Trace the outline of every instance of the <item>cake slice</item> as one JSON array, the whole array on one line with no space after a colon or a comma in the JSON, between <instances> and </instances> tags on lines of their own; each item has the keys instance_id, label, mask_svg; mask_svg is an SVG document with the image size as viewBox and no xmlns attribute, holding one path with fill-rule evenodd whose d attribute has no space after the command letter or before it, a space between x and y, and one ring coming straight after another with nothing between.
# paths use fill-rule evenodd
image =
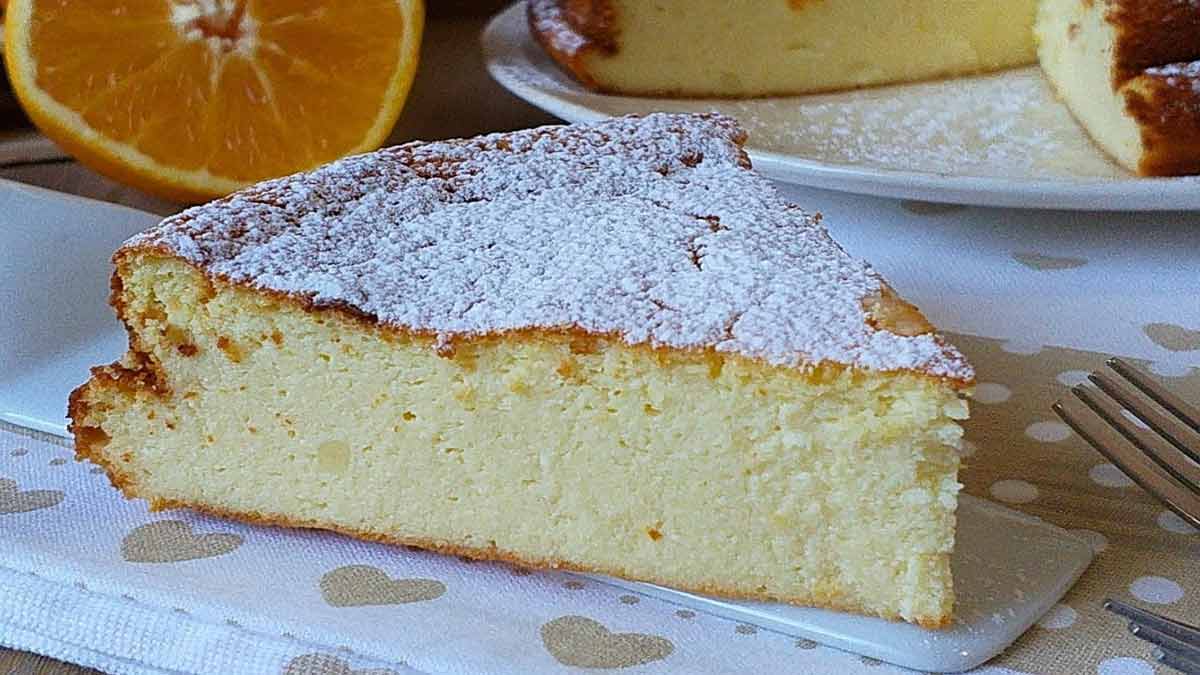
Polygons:
<instances>
[{"instance_id":1,"label":"cake slice","mask_svg":"<svg viewBox=\"0 0 1200 675\"><path fill-rule=\"evenodd\" d=\"M779 0L734 3L726 0L527 0L531 31L554 59L583 84L599 91L638 95L697 97L747 97L809 93L984 72L1036 62L1032 30L1037 0Z\"/></svg>"},{"instance_id":2,"label":"cake slice","mask_svg":"<svg viewBox=\"0 0 1200 675\"><path fill-rule=\"evenodd\" d=\"M104 466L115 485L157 508L187 507L257 522L318 528L481 558L605 573L705 593L837 608L940 627L951 618L957 453L972 370L868 265L845 254L812 216L781 199L771 184L751 171L736 122L717 116L655 115L445 142L410 144L340 161L308 174L276 180L185 212L130 240L115 255L112 302L129 331L130 351L75 392L69 406L78 455Z\"/></svg>"},{"instance_id":3,"label":"cake slice","mask_svg":"<svg viewBox=\"0 0 1200 675\"><path fill-rule=\"evenodd\" d=\"M1200 3L1175 0L1042 0L1036 26L1041 65L1056 92L1096 143L1122 166L1143 176L1164 176L1200 173Z\"/></svg>"}]
</instances>

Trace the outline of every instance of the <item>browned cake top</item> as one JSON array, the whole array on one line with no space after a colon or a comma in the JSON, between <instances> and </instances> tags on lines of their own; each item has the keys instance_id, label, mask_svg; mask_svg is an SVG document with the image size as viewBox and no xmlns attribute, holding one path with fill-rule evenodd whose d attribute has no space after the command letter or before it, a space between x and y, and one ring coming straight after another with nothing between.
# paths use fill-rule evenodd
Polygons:
<instances>
[{"instance_id":1,"label":"browned cake top","mask_svg":"<svg viewBox=\"0 0 1200 675\"><path fill-rule=\"evenodd\" d=\"M1128 83L1122 91L1125 98L1127 112L1137 120L1141 131L1141 140L1146 149L1139 168L1144 174L1165 176L1200 174L1200 61L1148 68Z\"/></svg>"},{"instance_id":2,"label":"browned cake top","mask_svg":"<svg viewBox=\"0 0 1200 675\"><path fill-rule=\"evenodd\" d=\"M882 371L916 371L961 382L971 381L972 371L961 354L931 333L904 336L882 329L864 307L889 291L869 265L846 254L811 215L784 201L769 182L751 171L741 145L745 134L732 119L716 116L658 114L613 119L595 124L534 129L467 140L409 144L335 162L313 172L264 183L211 204L187 210L128 242L119 254L154 247L183 258L213 275L253 287L296 296L315 307L346 307L391 327L437 335L441 340L530 329L564 329L619 336L629 343L687 349L713 349L798 368L826 362Z\"/></svg>"},{"instance_id":3,"label":"browned cake top","mask_svg":"<svg viewBox=\"0 0 1200 675\"><path fill-rule=\"evenodd\" d=\"M1148 67L1200 59L1200 0L1101 0L1107 8L1106 17L1116 31L1116 41L1114 47L1114 85L1119 86ZM1097 0L1080 0L1086 4Z\"/></svg>"},{"instance_id":4,"label":"browned cake top","mask_svg":"<svg viewBox=\"0 0 1200 675\"><path fill-rule=\"evenodd\" d=\"M1171 64L1145 69L1144 74L1151 77L1161 79L1165 85L1188 93L1193 95L1200 96L1200 61L1187 62Z\"/></svg>"},{"instance_id":5,"label":"browned cake top","mask_svg":"<svg viewBox=\"0 0 1200 675\"><path fill-rule=\"evenodd\" d=\"M617 18L616 9L610 0L528 0L527 13L532 33L554 59L588 87L599 88L598 84L589 72L584 62L585 55L590 52L612 55L619 51L619 41L616 28Z\"/></svg>"},{"instance_id":6,"label":"browned cake top","mask_svg":"<svg viewBox=\"0 0 1200 675\"><path fill-rule=\"evenodd\" d=\"M616 11L609 0L532 0L529 4L529 15L539 32L546 31L557 41L561 41L564 51L577 51L585 40L613 53L618 48L616 36Z\"/></svg>"}]
</instances>

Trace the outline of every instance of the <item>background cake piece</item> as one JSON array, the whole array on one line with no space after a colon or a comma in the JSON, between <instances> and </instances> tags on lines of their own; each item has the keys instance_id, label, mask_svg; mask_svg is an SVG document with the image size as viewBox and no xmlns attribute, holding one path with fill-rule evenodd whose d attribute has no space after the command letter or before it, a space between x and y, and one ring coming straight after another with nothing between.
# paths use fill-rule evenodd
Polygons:
<instances>
[{"instance_id":1,"label":"background cake piece","mask_svg":"<svg viewBox=\"0 0 1200 675\"><path fill-rule=\"evenodd\" d=\"M1037 0L917 0L776 0L751 2L719 0L529 0L530 24L535 35L551 55L583 84L601 91L636 95L746 97L808 93L983 72L1035 62L1036 57L1031 31Z\"/></svg>"},{"instance_id":2,"label":"background cake piece","mask_svg":"<svg viewBox=\"0 0 1200 675\"><path fill-rule=\"evenodd\" d=\"M177 216L127 243L116 255L113 302L130 333L130 352L73 394L70 410L79 455L104 465L119 488L160 508L183 506L259 521L321 528L478 557L602 572L703 592L840 608L936 626L950 620L958 442L972 370L868 265L845 254L819 224L750 170L735 122L713 116L655 115L396 148L341 161L312 173L271 182Z\"/></svg>"},{"instance_id":3,"label":"background cake piece","mask_svg":"<svg viewBox=\"0 0 1200 675\"><path fill-rule=\"evenodd\" d=\"M1171 0L1042 0L1036 28L1041 66L1058 94L1096 143L1124 167L1141 175L1180 175L1200 173L1200 70L1194 62L1200 59L1200 3Z\"/></svg>"}]
</instances>

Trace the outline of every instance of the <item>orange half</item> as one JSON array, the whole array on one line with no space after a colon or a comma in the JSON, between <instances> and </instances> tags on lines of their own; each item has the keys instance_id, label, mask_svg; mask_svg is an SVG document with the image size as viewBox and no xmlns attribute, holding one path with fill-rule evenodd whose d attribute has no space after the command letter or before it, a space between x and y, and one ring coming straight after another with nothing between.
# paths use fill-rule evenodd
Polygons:
<instances>
[{"instance_id":1,"label":"orange half","mask_svg":"<svg viewBox=\"0 0 1200 675\"><path fill-rule=\"evenodd\" d=\"M424 18L423 0L9 0L5 20L5 55L11 84L28 114L44 133L84 163L116 179L172 200L200 201L224 195L250 183L307 169L349 154L373 150L381 145L399 116L415 74Z\"/></svg>"}]
</instances>

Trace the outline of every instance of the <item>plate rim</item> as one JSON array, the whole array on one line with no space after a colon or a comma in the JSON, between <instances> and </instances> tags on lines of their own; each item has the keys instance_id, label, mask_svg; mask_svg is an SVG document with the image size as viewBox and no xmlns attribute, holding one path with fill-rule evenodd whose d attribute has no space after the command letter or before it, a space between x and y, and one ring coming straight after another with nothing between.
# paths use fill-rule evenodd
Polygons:
<instances>
[{"instance_id":1,"label":"plate rim","mask_svg":"<svg viewBox=\"0 0 1200 675\"><path fill-rule=\"evenodd\" d=\"M827 189L870 196L978 206L1054 210L1135 212L1140 211L1200 211L1200 176L1161 178L1095 179L1027 179L975 176L879 168L828 162L747 146L746 150L757 169L770 178L794 185ZM510 37L514 22L523 25L525 2L520 0L490 19L480 38L486 67L491 77L512 94L549 113L573 123L598 121L611 116L580 103L570 101L514 77L511 70L516 66L508 56L512 51L537 46L526 29L523 40L514 42Z\"/></svg>"}]
</instances>

